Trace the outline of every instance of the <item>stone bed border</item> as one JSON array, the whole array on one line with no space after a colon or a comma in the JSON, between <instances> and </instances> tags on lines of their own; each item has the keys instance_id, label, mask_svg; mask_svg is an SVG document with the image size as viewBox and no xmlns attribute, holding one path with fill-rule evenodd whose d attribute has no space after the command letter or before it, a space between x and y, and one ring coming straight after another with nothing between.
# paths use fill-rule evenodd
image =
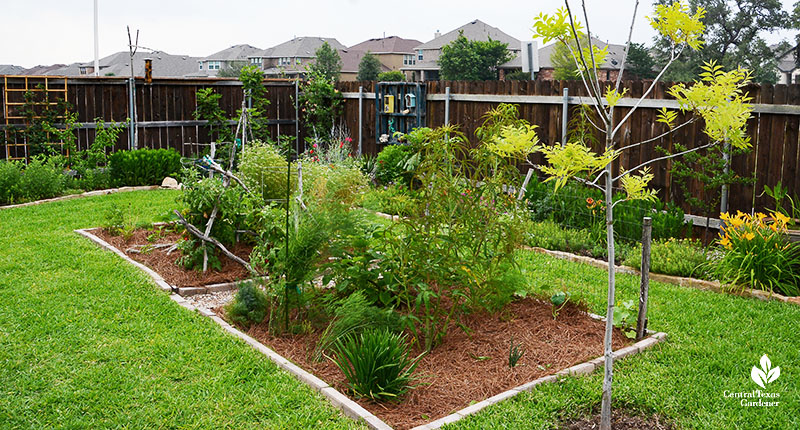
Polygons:
<instances>
[{"instance_id":1,"label":"stone bed border","mask_svg":"<svg viewBox=\"0 0 800 430\"><path fill-rule=\"evenodd\" d=\"M749 289L737 290L733 291L726 289L723 284L717 281L709 281L692 278L660 274L651 272L649 277L651 281L660 282L703 290L735 295L763 300L775 300L793 304L800 305L800 297L789 297L776 293L771 293L761 290ZM549 250L544 248L523 246L522 249L548 255L557 258L585 264L598 268L608 270L608 262L590 257L582 256L566 252ZM622 273L641 276L641 272L633 266L615 266L618 273Z\"/></svg>"},{"instance_id":2,"label":"stone bed border","mask_svg":"<svg viewBox=\"0 0 800 430\"><path fill-rule=\"evenodd\" d=\"M76 194L67 195L48 199L38 200L30 202L12 205L0 206L0 210L10 209L37 205L47 203L73 199L78 198L94 196L112 194L120 192L124 192L162 189L162 187L157 185L152 186L129 186L117 188L98 190Z\"/></svg>"},{"instance_id":3,"label":"stone bed border","mask_svg":"<svg viewBox=\"0 0 800 430\"><path fill-rule=\"evenodd\" d=\"M227 332L237 337L268 358L278 366L324 396L347 416L357 421L363 421L369 428L377 430L392 430L392 427L348 397L329 385L321 379L299 367L270 348L234 327L208 309L193 305L180 294L181 290L190 294L202 294L198 287L179 288L170 285L156 272L129 257L123 252L89 231L97 228L75 229L77 234L87 238L100 247L117 255L152 278L161 290L170 293L170 299L189 311L195 311L217 323ZM604 356L578 364L508 390L464 408L444 417L416 427L411 430L432 430L457 421L478 411L527 391L532 391L537 385L557 382L567 377L589 374L604 366ZM667 333L647 331L650 336L632 345L614 351L614 360L634 355L666 340ZM226 283L202 287L208 292L216 292L236 289L237 283ZM603 320L600 315L588 314L593 318Z\"/></svg>"}]
</instances>

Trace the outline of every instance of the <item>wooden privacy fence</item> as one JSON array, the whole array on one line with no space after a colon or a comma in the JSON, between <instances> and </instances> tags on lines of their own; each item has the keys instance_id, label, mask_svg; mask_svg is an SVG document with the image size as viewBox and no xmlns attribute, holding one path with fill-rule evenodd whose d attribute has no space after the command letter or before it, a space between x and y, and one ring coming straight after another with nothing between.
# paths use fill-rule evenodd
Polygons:
<instances>
[{"instance_id":1,"label":"wooden privacy fence","mask_svg":"<svg viewBox=\"0 0 800 430\"><path fill-rule=\"evenodd\" d=\"M437 127L449 120L474 140L474 130L481 125L485 112L501 103L518 104L521 117L538 126L538 135L545 145L562 141L571 106L591 102L580 82L546 81L518 81L456 82L439 81L427 83L426 126ZM790 196L800 195L799 163L800 85L755 85L747 88L755 107L747 128L754 148L749 154L734 157L731 164L733 170L741 175L755 174L755 185L736 185L730 190L729 209L748 212L773 206L770 197L761 194L765 185L773 186L780 182L788 188ZM196 91L210 87L222 95L221 106L228 116L234 119L243 99L241 84L238 80L213 78L155 79L149 84L136 77L135 88L138 134L137 147L174 148L184 155L194 154L210 141L206 122L195 120ZM85 149L94 141L95 117L107 122L124 122L129 116L129 79L120 77L66 78L67 100L73 105L81 125L77 132L79 149ZM381 148L376 139L375 82L339 82L336 87L345 97L341 120L352 134L354 152L360 147L364 154L377 154ZM303 150L304 131L303 118L296 118L295 101L297 88L294 80L266 80L265 84L271 103L267 112L272 138L286 135L298 137L298 150ZM656 121L656 111L661 107L676 108L676 102L665 93L670 84L660 83L617 135L622 146L656 137L665 131L664 126ZM669 147L676 141L690 148L707 142L699 122L677 130L671 140L664 138L626 151L615 164L615 170L634 167L646 160L662 155L655 147ZM8 119L18 107L10 103L19 102L23 92L10 90L36 86L36 77L3 77L0 81L0 91L3 95L0 128L20 121ZM680 188L669 172L670 162L664 161L652 166L655 177L652 185L660 191L660 197L681 204L685 203ZM627 81L628 97L621 100L614 112L618 120L627 114L634 100L646 91L649 81ZM114 149L129 149L129 137L125 129ZM701 184L691 183L692 193L703 198ZM5 158L9 147L0 149L0 158ZM538 163L545 161L538 156L531 161Z\"/></svg>"},{"instance_id":2,"label":"wooden privacy fence","mask_svg":"<svg viewBox=\"0 0 800 430\"><path fill-rule=\"evenodd\" d=\"M241 106L244 94L239 80L212 78L173 79L154 78L151 83L145 83L143 78L135 78L136 123L138 131L137 147L162 148L173 148L185 156L197 153L201 146L210 143L206 121L199 121L193 116L197 106L196 95L198 90L211 87L222 96L220 104L227 117L236 118L236 112ZM77 144L79 150L86 149L94 140L96 126L95 117L107 123L125 122L130 116L129 78L116 77L66 78L67 100L78 115ZM265 80L270 105L266 113L271 135L275 138L280 135L295 136L298 131L294 98L296 89L295 80ZM9 127L5 124L22 124L23 120L7 118L18 117L18 111L24 92L19 90L26 87L33 88L45 81L43 77L14 77L0 78L0 91L3 95L0 123L0 127ZM23 148L13 146L0 150L0 158L5 158L10 154L12 158L24 157ZM117 141L114 150L129 149L130 145L129 129L125 129Z\"/></svg>"},{"instance_id":3,"label":"wooden privacy fence","mask_svg":"<svg viewBox=\"0 0 800 430\"><path fill-rule=\"evenodd\" d=\"M445 124L445 112L449 112L449 122L460 126L461 131L474 140L474 130L482 124L485 112L501 103L518 104L521 117L538 126L538 135L544 144L560 143L573 105L592 103L581 82L555 81L516 81L456 82L439 81L427 83L427 126L436 127ZM800 195L800 177L797 173L800 162L798 131L800 124L800 85L751 85L747 89L755 109L746 127L753 147L750 153L732 158L731 168L741 176L755 175L756 181L754 185L734 185L729 192L729 210L747 212L774 207L772 200L762 193L765 185L774 186L779 182L788 188L790 196ZM346 99L343 117L355 140L361 139L364 154L376 154L380 149L375 133L374 82L339 82L338 87ZM666 132L664 124L656 122L657 110L662 107L677 108L677 103L665 92L673 84L659 83L617 134L618 147L654 138ZM671 138L663 138L626 151L615 163L615 173L622 167L630 169L645 161L663 155L656 147L671 148L675 142L691 148L708 143L700 121L675 131ZM670 173L671 162L663 161L651 165L655 177L651 185L658 189L660 197L686 207L680 186ZM618 122L629 112L634 103L648 88L650 81L627 81L622 84L628 91L628 96L622 99L615 110L615 117ZM703 185L695 182L690 184L693 195L703 198ZM359 128L359 93L362 99L361 124ZM538 154L532 161L538 164L545 162ZM601 87L615 84L601 82Z\"/></svg>"}]
</instances>

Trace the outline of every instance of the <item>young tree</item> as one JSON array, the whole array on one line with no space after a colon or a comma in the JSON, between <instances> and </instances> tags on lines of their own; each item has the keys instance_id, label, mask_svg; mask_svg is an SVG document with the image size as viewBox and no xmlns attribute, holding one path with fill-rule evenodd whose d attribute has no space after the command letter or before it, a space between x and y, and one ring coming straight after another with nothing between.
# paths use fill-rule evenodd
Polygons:
<instances>
[{"instance_id":1,"label":"young tree","mask_svg":"<svg viewBox=\"0 0 800 430\"><path fill-rule=\"evenodd\" d=\"M553 79L558 80L579 80L580 76L577 65L572 56L571 52L577 49L575 43L571 41L563 42L557 41L549 58L554 69L553 74ZM588 46L588 38L583 38L582 42L583 46Z\"/></svg>"},{"instance_id":2,"label":"young tree","mask_svg":"<svg viewBox=\"0 0 800 430\"><path fill-rule=\"evenodd\" d=\"M405 76L402 71L396 70L391 71L383 72L379 74L377 79L380 81L389 82L401 82L405 81Z\"/></svg>"},{"instance_id":3,"label":"young tree","mask_svg":"<svg viewBox=\"0 0 800 430\"><path fill-rule=\"evenodd\" d=\"M782 10L782 2L778 0L688 0L692 11L703 8L706 12L704 41L706 48L701 51L689 51L666 73L664 79L671 81L689 81L699 74L704 63L713 61L729 69L740 66L752 71L754 81L764 83L777 83L777 62L776 53L766 43L764 35L780 30L789 28L792 24L790 15ZM669 60L669 39L662 36L657 36L655 45L658 65L663 67ZM654 6L670 4L673 0L654 0Z\"/></svg>"},{"instance_id":4,"label":"young tree","mask_svg":"<svg viewBox=\"0 0 800 430\"><path fill-rule=\"evenodd\" d=\"M308 71L330 81L338 81L342 67L342 61L337 51L332 48L327 41L315 52L316 60L308 67Z\"/></svg>"},{"instance_id":5,"label":"young tree","mask_svg":"<svg viewBox=\"0 0 800 430\"><path fill-rule=\"evenodd\" d=\"M555 15L540 14L534 21L534 37L543 39L543 44L556 39L571 47L568 41L573 40L575 48L571 51L582 80L600 120L599 128L605 133L605 150L601 153L594 153L591 148L581 142L558 144L540 149L549 165L539 168L556 183L556 190L572 178L605 191L608 256L608 284L606 326L604 345L605 369L601 415L601 429L610 430L612 375L613 362L612 339L615 291L614 208L621 201L641 199L656 200L656 191L647 188L654 175L649 170L650 164L670 158L725 143L737 148L748 147L749 141L744 129L751 110L742 88L749 80L750 73L740 68L727 72L714 63L706 64L699 80L689 87L683 84L673 86L668 92L678 100L681 111L690 112L694 115L681 125L675 125L677 113L663 108L658 119L672 131L701 119L705 122L704 132L709 136L709 144L696 146L683 152L650 159L628 170L623 170L615 177L612 170L612 162L624 151L664 137L662 136L618 148L617 135L644 99L648 97L668 68L685 49L698 50L702 44L704 8L698 8L693 14L685 3L677 2L670 5L657 5L654 17L647 20L668 42L670 58L642 96L634 102L632 108L618 121L614 109L628 91L621 88L621 77L624 70L639 2L635 3L629 35L616 84L601 90L597 77L597 65L603 63L608 51L581 42L585 36L582 25L574 17L569 2L565 0L565 8L559 9ZM613 189L615 185L623 189L625 197L614 202ZM584 0L582 4L587 34L591 34Z\"/></svg>"},{"instance_id":6,"label":"young tree","mask_svg":"<svg viewBox=\"0 0 800 430\"><path fill-rule=\"evenodd\" d=\"M512 59L513 57L506 44L495 40L481 41L470 41L461 33L457 39L442 48L442 52L438 60L441 78L445 80L498 80L498 67Z\"/></svg>"},{"instance_id":7,"label":"young tree","mask_svg":"<svg viewBox=\"0 0 800 430\"><path fill-rule=\"evenodd\" d=\"M357 77L357 80L362 81L370 81L377 80L378 76L381 72L381 64L376 56L368 52L362 57L362 58L359 64L359 69Z\"/></svg>"}]
</instances>

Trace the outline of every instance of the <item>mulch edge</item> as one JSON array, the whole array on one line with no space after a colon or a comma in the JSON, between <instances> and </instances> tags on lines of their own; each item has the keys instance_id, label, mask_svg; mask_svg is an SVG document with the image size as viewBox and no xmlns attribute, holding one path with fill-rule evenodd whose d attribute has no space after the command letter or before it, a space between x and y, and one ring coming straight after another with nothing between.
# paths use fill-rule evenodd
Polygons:
<instances>
[{"instance_id":1,"label":"mulch edge","mask_svg":"<svg viewBox=\"0 0 800 430\"><path fill-rule=\"evenodd\" d=\"M796 305L800 305L800 297L789 297L776 293L770 293L765 291L752 289L747 289L731 291L725 288L723 284L718 281L709 281L692 278L660 274L651 272L649 280L720 293L735 295L767 301L768 300L775 300ZM601 260L561 251L555 251L537 247L522 246L522 249L535 252L570 261L586 264L601 269L608 270L608 262ZM641 272L637 269L629 266L620 266L615 266L617 272L641 276Z\"/></svg>"},{"instance_id":2,"label":"mulch edge","mask_svg":"<svg viewBox=\"0 0 800 430\"><path fill-rule=\"evenodd\" d=\"M182 307L206 317L220 325L222 329L238 338L268 358L280 368L288 372L314 390L320 393L347 416L357 421L361 420L374 430L393 430L390 426L354 401L319 378L296 365L265 345L231 325L208 309L195 306L179 294L180 289L170 285L157 273L132 259L120 250L91 233L94 228L73 230L77 233L89 239L103 249L110 251L119 256L151 277L162 291L170 292L169 298ZM413 430L432 430L457 421L499 402L513 397L527 391L531 391L538 385L545 383L554 383L569 377L589 374L604 366L605 357L601 356L570 367L511 389L469 406L444 417L414 428ZM636 343L613 352L614 361L637 354L666 340L667 333L648 331L650 336ZM592 318L604 320L602 316L589 313ZM237 283L231 283L235 289Z\"/></svg>"},{"instance_id":3,"label":"mulch edge","mask_svg":"<svg viewBox=\"0 0 800 430\"><path fill-rule=\"evenodd\" d=\"M13 205L0 206L0 210L10 209L37 205L47 203L86 197L111 194L122 192L163 189L162 187L157 185L152 186L138 186L124 187L100 190L91 191L78 194L74 194L47 199L45 199Z\"/></svg>"}]
</instances>

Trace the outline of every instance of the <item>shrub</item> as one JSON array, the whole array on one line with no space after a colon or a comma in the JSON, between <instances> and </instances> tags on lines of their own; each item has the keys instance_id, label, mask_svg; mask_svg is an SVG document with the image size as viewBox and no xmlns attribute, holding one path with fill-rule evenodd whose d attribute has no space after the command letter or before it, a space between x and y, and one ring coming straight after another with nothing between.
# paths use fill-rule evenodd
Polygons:
<instances>
[{"instance_id":1,"label":"shrub","mask_svg":"<svg viewBox=\"0 0 800 430\"><path fill-rule=\"evenodd\" d=\"M308 165L304 170L303 178L304 184L304 200L316 204L331 204L340 205L348 208L359 203L368 185L368 180L359 168L354 165L350 167L335 165L323 165L314 163Z\"/></svg>"},{"instance_id":2,"label":"shrub","mask_svg":"<svg viewBox=\"0 0 800 430\"><path fill-rule=\"evenodd\" d=\"M333 360L346 377L349 387L356 395L369 398L376 401L395 400L407 392L416 378L412 375L423 355L411 360L408 355L408 349L405 343L405 337L385 330L371 330L355 335L348 335L335 343L336 358Z\"/></svg>"},{"instance_id":3,"label":"shrub","mask_svg":"<svg viewBox=\"0 0 800 430\"><path fill-rule=\"evenodd\" d=\"M554 222L549 220L538 222L529 222L526 229L526 243L530 246L573 253L577 254L594 256L593 249L599 244L604 248L604 239L601 239L603 233L596 230L592 231L588 229L573 229L565 228Z\"/></svg>"},{"instance_id":4,"label":"shrub","mask_svg":"<svg viewBox=\"0 0 800 430\"><path fill-rule=\"evenodd\" d=\"M375 178L381 184L399 183L403 182L407 183L410 178L410 174L405 167L406 163L413 153L412 147L405 145L390 145L383 148L377 157L375 169Z\"/></svg>"},{"instance_id":5,"label":"shrub","mask_svg":"<svg viewBox=\"0 0 800 430\"><path fill-rule=\"evenodd\" d=\"M651 272L668 275L708 279L708 268L706 252L702 245L699 241L690 239L679 239L672 238L665 240L655 240L651 246L651 263L650 268ZM625 265L641 269L641 243L633 248L624 261Z\"/></svg>"},{"instance_id":6,"label":"shrub","mask_svg":"<svg viewBox=\"0 0 800 430\"><path fill-rule=\"evenodd\" d=\"M131 186L160 185L164 178L168 176L175 177L181 169L180 154L172 149L140 149L132 151L117 151L109 156L109 167L111 182L116 186Z\"/></svg>"},{"instance_id":7,"label":"shrub","mask_svg":"<svg viewBox=\"0 0 800 430\"><path fill-rule=\"evenodd\" d=\"M393 70L391 71L383 72L378 75L378 81L387 82L401 82L405 81L405 76L403 72L398 70Z\"/></svg>"},{"instance_id":8,"label":"shrub","mask_svg":"<svg viewBox=\"0 0 800 430\"><path fill-rule=\"evenodd\" d=\"M411 215L417 208L416 193L412 190L404 185L392 184L381 188L371 189L364 194L362 205L364 208L389 214L404 216Z\"/></svg>"},{"instance_id":9,"label":"shrub","mask_svg":"<svg viewBox=\"0 0 800 430\"><path fill-rule=\"evenodd\" d=\"M0 161L0 204L10 204L15 202L20 196L20 185L22 173L18 163L11 161Z\"/></svg>"},{"instance_id":10,"label":"shrub","mask_svg":"<svg viewBox=\"0 0 800 430\"><path fill-rule=\"evenodd\" d=\"M718 244L722 246L724 253L722 257L712 265L714 275L722 281L734 286L748 287L791 296L800 295L800 244L789 242L786 235L789 218L777 212L774 220L769 221L764 213L758 213L754 216L739 212L734 216L725 213L720 216L727 226L722 228Z\"/></svg>"},{"instance_id":11,"label":"shrub","mask_svg":"<svg viewBox=\"0 0 800 430\"><path fill-rule=\"evenodd\" d=\"M233 301L224 308L230 320L243 325L248 326L252 323L259 323L263 321L266 316L268 308L268 299L265 293L253 282L239 284L239 289Z\"/></svg>"},{"instance_id":12,"label":"shrub","mask_svg":"<svg viewBox=\"0 0 800 430\"><path fill-rule=\"evenodd\" d=\"M254 192L259 194L266 200L286 199L287 165L286 159L275 146L262 142L257 141L247 145L241 155L239 167L244 183ZM291 193L296 188L297 176L294 171L291 175Z\"/></svg>"},{"instance_id":13,"label":"shrub","mask_svg":"<svg viewBox=\"0 0 800 430\"><path fill-rule=\"evenodd\" d=\"M346 336L360 334L368 329L387 330L394 332L400 331L402 327L400 317L393 310L380 308L371 304L361 291L357 291L336 303L333 319L323 333L315 349L315 353L317 360L325 353L329 352L334 345Z\"/></svg>"},{"instance_id":14,"label":"shrub","mask_svg":"<svg viewBox=\"0 0 800 430\"><path fill-rule=\"evenodd\" d=\"M51 164L45 162L40 158L34 158L29 163L22 173L19 185L22 198L30 200L36 200L55 197L61 194L64 189L65 177L61 171Z\"/></svg>"}]
</instances>

